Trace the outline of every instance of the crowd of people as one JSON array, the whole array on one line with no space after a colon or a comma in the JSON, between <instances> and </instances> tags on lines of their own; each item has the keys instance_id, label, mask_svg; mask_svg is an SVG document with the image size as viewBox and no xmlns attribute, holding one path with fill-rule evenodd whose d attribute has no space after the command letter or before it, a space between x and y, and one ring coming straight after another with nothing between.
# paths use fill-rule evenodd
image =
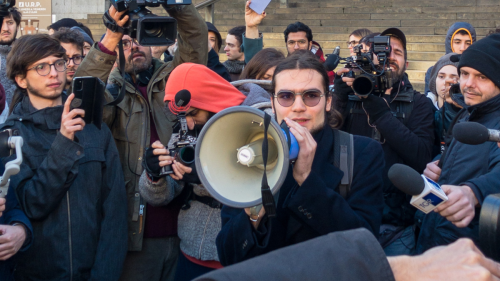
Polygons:
<instances>
[{"instance_id":1,"label":"crowd of people","mask_svg":"<svg viewBox=\"0 0 500 281\"><path fill-rule=\"evenodd\" d=\"M336 73L325 67L325 55L309 27L301 22L290 23L284 31L286 54L272 48L265 48L259 26L267 15L254 12L247 1L245 8L245 25L230 29L224 42L216 26L204 21L193 5L162 5L177 22L178 36L174 44L167 46L141 46L135 37L108 28L97 42L88 28L72 19L63 19L49 26L49 34L24 35L16 39L22 16L16 8L10 8L3 21L0 34L0 130L12 129L23 138L23 161L18 174L11 176L6 198L0 198L0 280L294 280L441 280L445 278L468 280L500 280L500 265L482 254L479 244L479 215L486 196L500 192L500 144L489 142L474 146L458 142L451 132L457 123L477 122L491 129L500 129L500 28L480 40L471 24L459 21L451 26L445 40L446 53L426 73L424 94L414 89L406 72L408 65L407 37L399 28L389 28L377 34L365 28L354 31L346 38L351 57L357 55L355 48L369 54L376 36L388 36L391 42L386 65L393 83L383 94L360 95L353 90L349 67L339 67ZM286 124L301 148L275 198L276 216L270 216L263 207L256 213L250 208L235 208L219 203L201 183L195 164L186 165L170 154L168 147L179 140L175 96L182 89L192 93L186 118L190 141L195 142L204 126L217 113L229 107L249 106L266 112L280 124ZM405 164L439 184L449 199L427 215L410 204L411 195L405 194L389 180L388 171L395 164ZM86 112L77 106L72 84L75 77L94 76L106 84L101 128L84 122ZM347 170L336 160L340 136L347 136L351 153ZM118 27L126 26L130 16L111 5L108 13ZM221 64L218 53L223 49L228 59ZM17 155L2 158L2 167ZM167 175L161 172L167 165L173 171Z\"/></svg>"}]
</instances>

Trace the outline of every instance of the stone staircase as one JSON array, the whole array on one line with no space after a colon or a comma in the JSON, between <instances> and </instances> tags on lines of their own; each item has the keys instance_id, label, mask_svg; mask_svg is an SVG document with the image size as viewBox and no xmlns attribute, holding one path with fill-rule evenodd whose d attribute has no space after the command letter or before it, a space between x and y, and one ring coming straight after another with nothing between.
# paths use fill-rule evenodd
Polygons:
<instances>
[{"instance_id":1,"label":"stone staircase","mask_svg":"<svg viewBox=\"0 0 500 281\"><path fill-rule=\"evenodd\" d=\"M389 27L397 27L404 31L407 36L407 45L409 65L407 72L414 87L420 91L424 91L424 83L425 71L437 61L445 52L445 36L449 27L456 21L465 21L471 23L475 28L479 39L500 24L500 0L421 0L417 1L407 0L352 0L348 1L332 0L272 0L265 12L268 14L259 28L264 34L264 47L276 48L286 53L283 31L289 23L300 21L306 24L312 29L315 41L319 42L326 54L331 53L336 46L341 46L341 56L345 58L349 54L346 43L349 33L358 28L368 28L374 32L379 32ZM244 25L244 14L245 0L221 0L215 4L214 24L219 30L224 40L229 29L238 25ZM88 15L87 19L81 21L91 29L96 39L100 39L105 30L102 24L102 15ZM224 51L220 55L221 61L227 60ZM163 10L154 8L154 12L164 14Z\"/></svg>"}]
</instances>

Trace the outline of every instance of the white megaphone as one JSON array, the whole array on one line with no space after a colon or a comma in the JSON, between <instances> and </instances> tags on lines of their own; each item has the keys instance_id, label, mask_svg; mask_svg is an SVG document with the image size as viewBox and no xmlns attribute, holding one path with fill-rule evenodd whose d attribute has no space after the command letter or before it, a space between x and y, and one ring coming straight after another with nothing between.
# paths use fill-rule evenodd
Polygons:
<instances>
[{"instance_id":1,"label":"white megaphone","mask_svg":"<svg viewBox=\"0 0 500 281\"><path fill-rule=\"evenodd\" d=\"M261 186L264 172L264 168L262 156L262 144L264 137L264 112L258 109L246 106L237 106L223 110L212 117L203 128L197 140L195 155L196 168L200 181L212 196L224 205L237 208L247 208L262 204ZM282 129L275 120L271 120L268 129L268 158L266 170L268 184L273 195L277 193L287 175L290 159L289 148L286 135ZM291 150L293 154L298 153L298 144L295 151ZM294 139L293 134L290 139Z\"/></svg>"}]
</instances>

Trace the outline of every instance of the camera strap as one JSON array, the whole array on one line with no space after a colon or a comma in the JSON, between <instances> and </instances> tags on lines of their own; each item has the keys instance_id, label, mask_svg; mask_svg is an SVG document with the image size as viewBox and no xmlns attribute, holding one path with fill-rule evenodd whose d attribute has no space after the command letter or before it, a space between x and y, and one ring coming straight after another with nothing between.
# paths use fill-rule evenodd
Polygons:
<instances>
[{"instance_id":1,"label":"camera strap","mask_svg":"<svg viewBox=\"0 0 500 281\"><path fill-rule=\"evenodd\" d=\"M126 84L125 77L125 57L123 49L123 44L122 40L120 40L118 45L119 49L119 66L120 74L122 77L122 86L120 90L119 94L116 98L116 99L106 104L107 105L116 105L120 103L123 99L125 95Z\"/></svg>"},{"instance_id":2,"label":"camera strap","mask_svg":"<svg viewBox=\"0 0 500 281\"><path fill-rule=\"evenodd\" d=\"M271 218L276 216L276 208L274 198L272 193L268 184L267 177L266 169L268 157L268 128L271 121L271 117L268 113L264 113L264 139L262 145L262 156L263 160L264 170L261 189L262 199L262 203L267 215Z\"/></svg>"}]
</instances>

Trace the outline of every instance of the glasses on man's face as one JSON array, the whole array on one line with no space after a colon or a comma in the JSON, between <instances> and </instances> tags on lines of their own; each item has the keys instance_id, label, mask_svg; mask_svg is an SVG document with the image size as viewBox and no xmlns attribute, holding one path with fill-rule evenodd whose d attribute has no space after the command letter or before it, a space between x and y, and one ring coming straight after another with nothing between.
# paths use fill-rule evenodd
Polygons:
<instances>
[{"instance_id":1,"label":"glasses on man's face","mask_svg":"<svg viewBox=\"0 0 500 281\"><path fill-rule=\"evenodd\" d=\"M73 61L74 66L75 65L79 65L83 60L83 56L79 55L77 55L75 56L67 59L66 62L69 66L71 60L72 61Z\"/></svg>"},{"instance_id":2,"label":"glasses on man's face","mask_svg":"<svg viewBox=\"0 0 500 281\"><path fill-rule=\"evenodd\" d=\"M44 76L48 75L51 71L51 67L54 66L55 70L59 72L64 72L66 69L66 61L63 59L59 59L52 64L46 63L42 63L35 66L29 69L28 70L28 71L34 69L39 75Z\"/></svg>"},{"instance_id":3,"label":"glasses on man's face","mask_svg":"<svg viewBox=\"0 0 500 281\"><path fill-rule=\"evenodd\" d=\"M305 105L309 107L313 107L316 106L324 95L321 91L317 90L307 90L302 93L296 93L292 91L288 90L280 90L275 96L279 104L284 107L289 107L293 105L296 95L300 95Z\"/></svg>"},{"instance_id":4,"label":"glasses on man's face","mask_svg":"<svg viewBox=\"0 0 500 281\"><path fill-rule=\"evenodd\" d=\"M123 49L126 50L127 50L131 48L133 43L134 43L138 46L140 46L140 45L137 40L138 39L131 39L133 40L126 39L122 39Z\"/></svg>"},{"instance_id":5,"label":"glasses on man's face","mask_svg":"<svg viewBox=\"0 0 500 281\"><path fill-rule=\"evenodd\" d=\"M355 40L346 42L347 43L347 47L355 46L359 44L359 41L356 41Z\"/></svg>"},{"instance_id":6,"label":"glasses on man's face","mask_svg":"<svg viewBox=\"0 0 500 281\"><path fill-rule=\"evenodd\" d=\"M288 47L293 47L298 44L299 47L305 47L307 44L307 40L300 40L296 41L292 40L287 41L287 43Z\"/></svg>"}]
</instances>

